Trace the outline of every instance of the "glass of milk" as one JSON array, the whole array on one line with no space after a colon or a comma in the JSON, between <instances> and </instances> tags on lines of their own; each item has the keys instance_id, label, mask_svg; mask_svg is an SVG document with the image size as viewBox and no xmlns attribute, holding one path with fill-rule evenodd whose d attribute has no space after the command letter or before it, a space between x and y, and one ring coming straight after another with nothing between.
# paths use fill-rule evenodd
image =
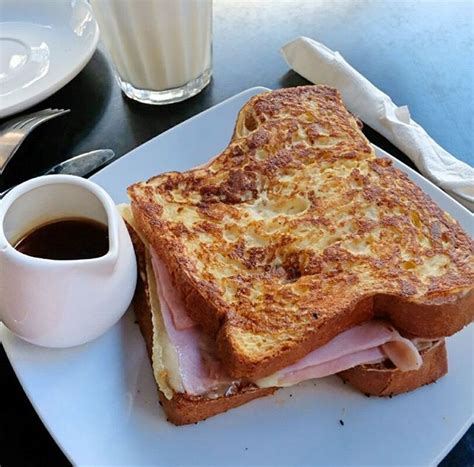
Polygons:
<instances>
[{"instance_id":1,"label":"glass of milk","mask_svg":"<svg viewBox=\"0 0 474 467\"><path fill-rule=\"evenodd\" d=\"M167 104L181 101L197 94L210 82L212 71L212 0L90 0L99 26L102 39L114 62L117 80L124 93L132 99L148 104Z\"/></svg>"}]
</instances>

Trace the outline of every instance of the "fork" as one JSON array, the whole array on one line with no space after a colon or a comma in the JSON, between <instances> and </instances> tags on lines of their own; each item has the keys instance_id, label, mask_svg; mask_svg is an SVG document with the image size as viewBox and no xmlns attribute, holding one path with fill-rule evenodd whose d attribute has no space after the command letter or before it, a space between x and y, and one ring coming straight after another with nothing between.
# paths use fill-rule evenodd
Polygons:
<instances>
[{"instance_id":1,"label":"fork","mask_svg":"<svg viewBox=\"0 0 474 467\"><path fill-rule=\"evenodd\" d=\"M2 175L8 163L26 137L39 125L51 119L69 112L69 109L45 109L40 111L26 115L21 116L8 121L0 127L0 175Z\"/></svg>"}]
</instances>

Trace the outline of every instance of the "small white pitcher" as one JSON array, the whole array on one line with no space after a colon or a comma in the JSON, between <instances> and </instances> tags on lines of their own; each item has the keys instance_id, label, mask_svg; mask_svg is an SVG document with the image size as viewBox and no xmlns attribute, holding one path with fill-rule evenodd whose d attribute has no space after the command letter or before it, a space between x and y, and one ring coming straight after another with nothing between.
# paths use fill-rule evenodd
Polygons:
<instances>
[{"instance_id":1,"label":"small white pitcher","mask_svg":"<svg viewBox=\"0 0 474 467\"><path fill-rule=\"evenodd\" d=\"M101 188L92 182L79 177L64 175L49 175L30 180L14 188L0 203L0 318L11 331L31 343L49 347L69 347L87 342L101 335L116 323L126 311L132 299L136 284L137 272L135 255L127 229L110 196ZM36 227L51 221L66 218L85 218L98 221L108 226L109 250L104 256L90 259L70 260L55 260L32 257L19 252L13 246L21 237Z\"/></svg>"}]
</instances>

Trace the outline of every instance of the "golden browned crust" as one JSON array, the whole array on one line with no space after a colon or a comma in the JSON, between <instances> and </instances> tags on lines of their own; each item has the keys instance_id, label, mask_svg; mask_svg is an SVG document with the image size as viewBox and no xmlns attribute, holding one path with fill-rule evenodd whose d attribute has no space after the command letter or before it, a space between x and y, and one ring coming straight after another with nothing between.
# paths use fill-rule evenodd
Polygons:
<instances>
[{"instance_id":1,"label":"golden browned crust","mask_svg":"<svg viewBox=\"0 0 474 467\"><path fill-rule=\"evenodd\" d=\"M395 325L412 334L440 337L454 333L474 319L474 295L473 244L459 224L435 205L432 200L386 159L378 159L353 118L345 109L337 91L325 86L307 86L262 94L251 99L239 113L233 140L225 150L207 166L182 173L166 173L129 188L134 216L139 228L167 266L192 318L214 337L226 368L232 376L255 378L266 376L292 363L349 327L378 315L388 315Z\"/></svg>"},{"instance_id":2,"label":"golden browned crust","mask_svg":"<svg viewBox=\"0 0 474 467\"><path fill-rule=\"evenodd\" d=\"M429 338L436 338L447 337L454 334L473 321L474 305L474 290L463 294L442 295L438 297L432 297L424 303L413 303L400 297L386 296L382 295L375 297L374 308L376 315L389 319L396 328L404 333Z\"/></svg>"},{"instance_id":3,"label":"golden browned crust","mask_svg":"<svg viewBox=\"0 0 474 467\"><path fill-rule=\"evenodd\" d=\"M432 383L446 374L448 370L447 354L444 340L439 340L431 347L421 352L423 360L423 365L419 370L403 372L397 369L391 368L386 368L383 364L375 365L361 365L338 374L344 381L349 383L357 389L365 394L378 396L390 396L395 395L413 390L424 385Z\"/></svg>"},{"instance_id":4,"label":"golden browned crust","mask_svg":"<svg viewBox=\"0 0 474 467\"><path fill-rule=\"evenodd\" d=\"M168 400L160 390L159 394L160 400L163 408L166 412L168 421L176 425L181 425L195 423L237 407L258 398L273 394L277 388L269 388L263 389L249 386L243 388L236 394L228 396L223 396L213 399L202 397L195 397L184 394L175 394L171 400Z\"/></svg>"},{"instance_id":5,"label":"golden browned crust","mask_svg":"<svg viewBox=\"0 0 474 467\"><path fill-rule=\"evenodd\" d=\"M166 413L168 421L176 425L181 425L195 423L244 404L254 399L273 394L277 388L258 388L254 386L248 385L239 388L235 394L213 398L198 397L185 394L175 393L171 400L167 399L163 393L158 389L160 404ZM153 347L153 329L152 325L148 283L146 275L145 254L144 246L132 228L127 224L137 256L139 273L133 304L135 315L146 344L147 351L151 363Z\"/></svg>"}]
</instances>

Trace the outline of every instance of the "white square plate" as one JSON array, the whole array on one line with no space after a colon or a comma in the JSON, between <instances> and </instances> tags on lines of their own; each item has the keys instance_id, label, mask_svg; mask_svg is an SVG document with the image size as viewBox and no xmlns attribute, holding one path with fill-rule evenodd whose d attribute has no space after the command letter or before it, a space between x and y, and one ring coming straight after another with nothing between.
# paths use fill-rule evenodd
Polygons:
<instances>
[{"instance_id":1,"label":"white square plate","mask_svg":"<svg viewBox=\"0 0 474 467\"><path fill-rule=\"evenodd\" d=\"M132 313L128 312L116 326L94 342L73 349L55 350L36 347L24 342L3 328L2 340L8 356L24 389L48 430L73 464L184 465L300 465L304 464L351 465L357 464L418 465L437 464L473 422L473 327L466 329L448 340L449 374L436 383L391 399L368 398L344 384L335 376L276 392L274 396L257 400L196 425L177 427L167 423L158 403L156 389L144 344ZM117 203L126 201L126 186L164 171L188 169L204 162L224 148L230 139L238 111L249 98L266 88L252 88L204 112L146 143L95 175L92 179L105 188ZM451 213L468 230L473 228L470 213L425 179L378 148L377 153L388 157L444 209Z\"/></svg>"}]
</instances>

